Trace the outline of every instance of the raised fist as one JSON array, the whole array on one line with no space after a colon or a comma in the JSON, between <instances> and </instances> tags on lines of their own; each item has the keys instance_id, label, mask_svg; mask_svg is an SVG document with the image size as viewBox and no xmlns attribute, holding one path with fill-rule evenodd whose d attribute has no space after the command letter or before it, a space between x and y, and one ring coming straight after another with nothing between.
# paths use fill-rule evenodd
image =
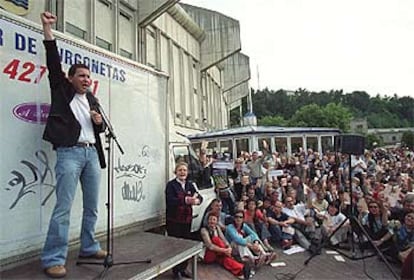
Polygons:
<instances>
[{"instance_id":1,"label":"raised fist","mask_svg":"<svg viewBox=\"0 0 414 280\"><path fill-rule=\"evenodd\" d=\"M42 13L41 14L41 20L42 24L49 24L49 25L53 24L57 21L57 17L51 13L47 11Z\"/></svg>"}]
</instances>

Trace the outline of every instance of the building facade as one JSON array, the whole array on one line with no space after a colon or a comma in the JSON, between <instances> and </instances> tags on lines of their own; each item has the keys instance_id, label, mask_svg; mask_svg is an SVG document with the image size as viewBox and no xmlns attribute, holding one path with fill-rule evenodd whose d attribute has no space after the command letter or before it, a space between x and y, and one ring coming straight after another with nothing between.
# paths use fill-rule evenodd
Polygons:
<instances>
[{"instance_id":1,"label":"building facade","mask_svg":"<svg viewBox=\"0 0 414 280\"><path fill-rule=\"evenodd\" d=\"M250 76L249 57L241 53L240 30L239 22L218 12L180 3L179 0L81 0L28 0L26 10L20 16L40 24L39 14L47 9L59 17L55 29L127 58L169 74L168 95L168 105L170 112L170 132L178 131L187 134L213 129L221 129L229 127L229 116L231 110L241 105L241 99L248 95L249 89L248 83Z\"/></svg>"},{"instance_id":2,"label":"building facade","mask_svg":"<svg viewBox=\"0 0 414 280\"><path fill-rule=\"evenodd\" d=\"M379 128L368 129L368 134L372 134L377 136L378 137L382 140L384 145L392 145L401 144L402 137L404 133L405 132L409 131L414 132L414 127L409 127L411 128L383 128L379 129Z\"/></svg>"}]
</instances>

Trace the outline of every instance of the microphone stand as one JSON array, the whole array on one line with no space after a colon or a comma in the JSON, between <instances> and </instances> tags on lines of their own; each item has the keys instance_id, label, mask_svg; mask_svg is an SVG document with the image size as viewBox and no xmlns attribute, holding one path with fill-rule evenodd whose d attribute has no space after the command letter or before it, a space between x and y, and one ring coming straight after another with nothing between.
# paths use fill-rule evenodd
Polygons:
<instances>
[{"instance_id":1,"label":"microphone stand","mask_svg":"<svg viewBox=\"0 0 414 280\"><path fill-rule=\"evenodd\" d=\"M114 262L113 257L113 189L113 174L112 170L113 160L113 154L112 149L114 140L121 154L124 154L124 152L118 141L116 136L112 125L102 106L98 102L98 110L102 117L105 128L105 132L106 142L108 144L106 148L108 160L107 171L107 201L106 205L107 211L107 222L106 237L107 235L106 244L107 254L105 258L102 262L76 261L76 265L81 265L85 264L92 265L103 265L104 269L98 276L101 280L105 275L109 269L111 267L115 265L122 265L140 263L152 263L150 258L146 259L126 262Z\"/></svg>"}]
</instances>

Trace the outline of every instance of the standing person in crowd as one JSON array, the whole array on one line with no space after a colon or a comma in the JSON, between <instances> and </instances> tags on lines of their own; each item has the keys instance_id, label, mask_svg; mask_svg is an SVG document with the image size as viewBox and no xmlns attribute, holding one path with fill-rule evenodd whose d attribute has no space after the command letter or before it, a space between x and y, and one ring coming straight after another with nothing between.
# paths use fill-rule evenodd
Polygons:
<instances>
[{"instance_id":1,"label":"standing person in crowd","mask_svg":"<svg viewBox=\"0 0 414 280\"><path fill-rule=\"evenodd\" d=\"M211 211L207 216L208 224L201 229L200 233L203 241L206 246L206 249L204 257L204 263L212 263L216 262L223 266L233 274L238 277L243 276L245 280L250 278L250 266L247 264L243 264L235 260L232 255L232 248L224 236L220 226L218 224L218 217Z\"/></svg>"},{"instance_id":2,"label":"standing person in crowd","mask_svg":"<svg viewBox=\"0 0 414 280\"><path fill-rule=\"evenodd\" d=\"M202 202L203 198L197 191L193 183L187 180L188 172L188 165L184 162L178 162L175 168L175 172L176 178L168 182L165 189L166 201L166 228L169 236L190 239L192 216L192 205L198 205ZM191 273L186 270L187 264L187 260L173 268L174 279L180 279L183 277L192 278Z\"/></svg>"},{"instance_id":3,"label":"standing person in crowd","mask_svg":"<svg viewBox=\"0 0 414 280\"><path fill-rule=\"evenodd\" d=\"M56 203L50 221L46 241L41 256L41 261L46 274L53 278L60 278L66 275L65 263L67 258L70 214L78 183L80 179L83 195L83 209L82 226L80 240L80 257L88 257L102 259L106 257L107 252L101 249L100 245L95 238L95 227L97 220L98 202L101 172L100 167L105 168L105 161L99 134L104 131L104 124L97 108L98 104L96 99L88 90L91 83L89 68L83 64L75 64L71 66L66 77L61 65L58 49L52 31L52 25L56 23L57 17L49 12L45 12L41 14L44 35L44 41L51 93L51 107L44 133L43 139L52 143L57 155L56 169Z\"/></svg>"}]
</instances>

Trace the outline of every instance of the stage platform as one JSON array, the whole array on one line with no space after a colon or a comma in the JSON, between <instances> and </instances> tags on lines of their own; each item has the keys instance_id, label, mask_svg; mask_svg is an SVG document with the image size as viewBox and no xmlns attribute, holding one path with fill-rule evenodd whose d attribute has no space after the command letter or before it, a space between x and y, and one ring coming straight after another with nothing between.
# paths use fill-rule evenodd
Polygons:
<instances>
[{"instance_id":1,"label":"stage platform","mask_svg":"<svg viewBox=\"0 0 414 280\"><path fill-rule=\"evenodd\" d=\"M136 232L126 235L117 237L114 241L113 260L115 265L109 268L102 279L138 279L136 280L152 279L162 274L184 260L194 258L192 264L194 279L197 279L197 256L202 249L202 243L200 242L187 240L164 236L164 235L146 232ZM78 251L73 249L69 254L66 266L68 273L64 279L101 279L100 274L105 268L101 261L98 265L93 265L85 264L76 266ZM40 260L33 261L1 272L1 279L49 279L43 272L41 268ZM120 263L146 260L151 258L151 263L120 264ZM106 243L102 242L103 249Z\"/></svg>"}]
</instances>

